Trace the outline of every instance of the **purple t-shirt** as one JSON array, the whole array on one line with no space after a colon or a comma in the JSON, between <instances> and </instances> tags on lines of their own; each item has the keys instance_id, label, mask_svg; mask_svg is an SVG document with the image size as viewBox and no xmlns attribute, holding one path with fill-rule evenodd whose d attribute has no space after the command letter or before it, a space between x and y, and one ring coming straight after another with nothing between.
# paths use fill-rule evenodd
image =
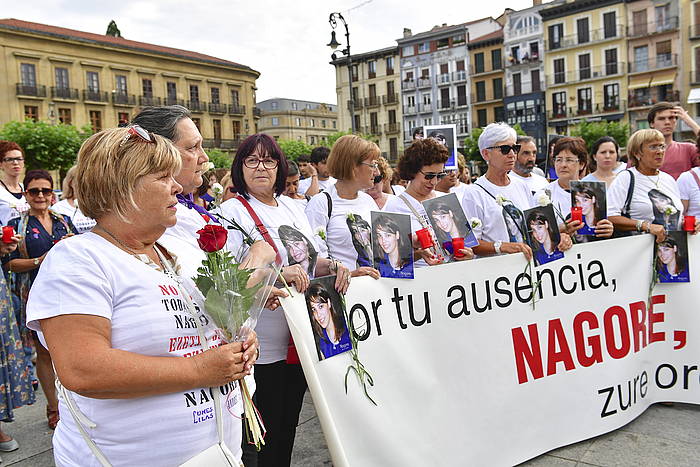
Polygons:
<instances>
[{"instance_id":1,"label":"purple t-shirt","mask_svg":"<svg viewBox=\"0 0 700 467\"><path fill-rule=\"evenodd\" d=\"M679 177L681 173L685 172L693 167L700 166L698 159L698 153L695 144L683 142L674 142L666 148L663 165L659 169L669 174L675 179Z\"/></svg>"}]
</instances>

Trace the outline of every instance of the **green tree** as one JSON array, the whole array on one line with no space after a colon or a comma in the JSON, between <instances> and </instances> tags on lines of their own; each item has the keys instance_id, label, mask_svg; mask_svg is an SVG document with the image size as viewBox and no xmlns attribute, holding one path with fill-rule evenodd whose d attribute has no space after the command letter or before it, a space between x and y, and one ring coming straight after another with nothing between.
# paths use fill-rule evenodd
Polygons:
<instances>
[{"instance_id":1,"label":"green tree","mask_svg":"<svg viewBox=\"0 0 700 467\"><path fill-rule=\"evenodd\" d=\"M277 141L279 145L286 157L293 160L297 160L299 156L304 154L309 155L314 147L302 141L296 140L291 140L281 139Z\"/></svg>"},{"instance_id":2,"label":"green tree","mask_svg":"<svg viewBox=\"0 0 700 467\"><path fill-rule=\"evenodd\" d=\"M89 125L79 129L71 125L51 125L46 122L28 120L23 122L13 121L6 124L0 132L0 139L13 141L21 146L25 154L25 164L27 169L59 170L63 175L75 162L78 151L83 142L93 133Z\"/></svg>"},{"instance_id":3,"label":"green tree","mask_svg":"<svg viewBox=\"0 0 700 467\"><path fill-rule=\"evenodd\" d=\"M232 164L233 158L230 154L226 152L216 148L209 149L205 149L210 162L213 163L215 168L221 168L230 169Z\"/></svg>"},{"instance_id":4,"label":"green tree","mask_svg":"<svg viewBox=\"0 0 700 467\"><path fill-rule=\"evenodd\" d=\"M609 122L605 121L597 122L589 122L584 120L572 128L570 132L571 136L582 137L585 141L587 146L590 150L594 142L602 136L611 136L617 141L619 145L625 147L630 133L630 125L618 122Z\"/></svg>"},{"instance_id":5,"label":"green tree","mask_svg":"<svg viewBox=\"0 0 700 467\"><path fill-rule=\"evenodd\" d=\"M115 21L113 19L108 25L108 27L106 33L107 36L120 37L122 37L119 29Z\"/></svg>"}]
</instances>

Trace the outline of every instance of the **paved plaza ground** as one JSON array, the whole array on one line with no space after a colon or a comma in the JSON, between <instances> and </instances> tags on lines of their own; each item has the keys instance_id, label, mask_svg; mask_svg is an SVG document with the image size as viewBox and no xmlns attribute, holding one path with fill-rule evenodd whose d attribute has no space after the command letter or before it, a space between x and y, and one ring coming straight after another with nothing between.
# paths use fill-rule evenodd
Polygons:
<instances>
[{"instance_id":1,"label":"paved plaza ground","mask_svg":"<svg viewBox=\"0 0 700 467\"><path fill-rule=\"evenodd\" d=\"M664 466L675 467L700 465L700 405L676 404L670 407L656 404L631 423L613 432L549 452L521 465L531 467L617 466ZM41 393L36 404L16 410L16 422L4 425L4 429L19 441L21 448L13 453L2 453L3 466L13 465L19 467L47 467L54 466L51 445L52 431L47 428L45 414L45 401ZM307 394L300 419L292 465L298 467L332 466L332 462L310 396ZM503 449L500 445L493 449Z\"/></svg>"}]
</instances>

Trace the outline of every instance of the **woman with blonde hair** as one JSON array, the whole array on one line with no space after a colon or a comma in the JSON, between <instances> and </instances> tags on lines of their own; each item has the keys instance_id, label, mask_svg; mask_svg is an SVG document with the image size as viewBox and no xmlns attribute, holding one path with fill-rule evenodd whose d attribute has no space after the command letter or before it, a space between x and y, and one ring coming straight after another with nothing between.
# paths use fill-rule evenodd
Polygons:
<instances>
[{"instance_id":1,"label":"woman with blonde hair","mask_svg":"<svg viewBox=\"0 0 700 467\"><path fill-rule=\"evenodd\" d=\"M373 186L364 192L368 194L373 198L379 210L383 209L389 199L390 199L396 196L391 192L390 182L393 171L386 160L386 159L380 156L377 160L379 175L375 176Z\"/></svg>"},{"instance_id":2,"label":"woman with blonde hair","mask_svg":"<svg viewBox=\"0 0 700 467\"><path fill-rule=\"evenodd\" d=\"M50 208L54 213L70 217L79 234L86 232L92 229L96 224L95 220L84 215L79 208L79 204L75 194L73 183L75 178L76 167L74 166L67 172L62 184L62 188L61 201L57 202Z\"/></svg>"}]
</instances>

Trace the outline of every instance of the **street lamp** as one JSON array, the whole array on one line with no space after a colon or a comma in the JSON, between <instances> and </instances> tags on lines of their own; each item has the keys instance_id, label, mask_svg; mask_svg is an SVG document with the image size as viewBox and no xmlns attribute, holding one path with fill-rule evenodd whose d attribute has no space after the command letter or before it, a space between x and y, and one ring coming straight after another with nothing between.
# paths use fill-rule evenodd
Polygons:
<instances>
[{"instance_id":1,"label":"street lamp","mask_svg":"<svg viewBox=\"0 0 700 467\"><path fill-rule=\"evenodd\" d=\"M346 47L339 52L348 57L348 69L350 96L350 103L349 107L351 123L351 129L354 134L356 130L354 116L354 100L352 83L353 85L352 62L350 52L350 45L348 25L341 13L336 12L329 15L329 22L332 28L330 41L327 45L334 51L342 45L337 41L335 28L337 27L337 20L341 20L345 28ZM337 54L334 52L331 56L333 61L337 60Z\"/></svg>"}]
</instances>

